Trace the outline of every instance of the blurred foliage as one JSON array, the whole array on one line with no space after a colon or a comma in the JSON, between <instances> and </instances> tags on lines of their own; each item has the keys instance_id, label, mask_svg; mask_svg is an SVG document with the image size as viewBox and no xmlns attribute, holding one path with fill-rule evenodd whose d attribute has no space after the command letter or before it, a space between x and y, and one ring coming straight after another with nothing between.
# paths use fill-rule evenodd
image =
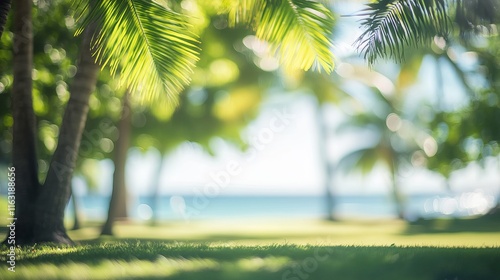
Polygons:
<instances>
[{"instance_id":1,"label":"blurred foliage","mask_svg":"<svg viewBox=\"0 0 500 280\"><path fill-rule=\"evenodd\" d=\"M467 105L459 110L450 112L446 111L437 112L435 118L429 125L439 142L439 150L436 157L429 159L429 168L437 170L444 175L448 175L453 171L464 167L469 163L475 161L483 165L485 158L500 155L500 131L498 125L500 118L500 50L500 38L494 36L484 39L483 45L469 47L469 54L475 58L474 68L467 70L463 70L463 78L465 85L474 91Z\"/></svg>"},{"instance_id":2,"label":"blurred foliage","mask_svg":"<svg viewBox=\"0 0 500 280\"><path fill-rule=\"evenodd\" d=\"M33 7L34 58L33 81L33 105L37 120L39 140L38 144L39 162L41 178L48 168L48 161L56 146L59 125L63 114L63 109L69 98L68 86L76 72L76 60L81 39L73 37L75 26L75 20L72 15L72 6L71 1L60 0L50 1L38 0ZM2 34L0 49L0 98L0 127L2 139L0 143L0 160L10 162L12 134L11 129L13 122L11 111L12 73L12 32L7 31ZM10 17L6 30L10 30Z\"/></svg>"}]
</instances>

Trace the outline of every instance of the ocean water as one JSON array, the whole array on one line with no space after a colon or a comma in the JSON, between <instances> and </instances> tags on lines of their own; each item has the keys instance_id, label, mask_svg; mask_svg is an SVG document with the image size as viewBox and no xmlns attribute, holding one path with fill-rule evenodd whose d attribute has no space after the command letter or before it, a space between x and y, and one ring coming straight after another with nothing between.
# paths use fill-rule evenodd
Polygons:
<instances>
[{"instance_id":1,"label":"ocean water","mask_svg":"<svg viewBox=\"0 0 500 280\"><path fill-rule=\"evenodd\" d=\"M325 197L321 196L219 196L213 197L191 196L177 196L162 196L155 199L151 197L141 197L129 198L129 215L133 218L141 220L150 220L154 214L159 220L219 219L264 218L319 218L326 217L327 209ZM407 197L405 201L405 215L409 220L441 216L466 216L486 213L495 203L495 197L474 193L453 196L421 195ZM382 195L367 195L352 196L337 196L333 198L334 207L331 211L340 218L386 218L395 217L396 208L394 203L390 197ZM109 197L91 195L77 197L79 211L87 220L104 220L106 216L109 202ZM72 212L71 202L68 207L68 211Z\"/></svg>"}]
</instances>

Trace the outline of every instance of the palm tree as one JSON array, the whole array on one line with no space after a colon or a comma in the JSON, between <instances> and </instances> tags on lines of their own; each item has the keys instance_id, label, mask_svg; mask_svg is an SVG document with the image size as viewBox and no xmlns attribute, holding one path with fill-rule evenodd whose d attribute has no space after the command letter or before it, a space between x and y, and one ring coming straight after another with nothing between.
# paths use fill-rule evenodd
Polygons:
<instances>
[{"instance_id":1,"label":"palm tree","mask_svg":"<svg viewBox=\"0 0 500 280\"><path fill-rule=\"evenodd\" d=\"M95 55L97 61L102 67L109 66L113 74L120 73L120 79L127 88L145 98L153 98L159 94L165 93L170 99L172 104L176 104L176 95L189 81L189 76L197 56L196 36L191 32L185 16L149 0L128 0L124 1L82 1L83 10L88 14L84 21L85 28L80 28L79 33L85 30L90 34L84 37L80 65L71 90L71 96L66 109L60 131L59 141L48 171L47 178L39 192L35 190L39 184L37 179L26 187L26 196L30 196L32 200L22 198L18 199L19 210L15 217L20 218L23 211L35 218L32 231L30 227L32 219L26 219L28 225L25 232L28 237L23 242L38 242L73 243L66 233L63 222L64 210L70 195L70 185L88 109L88 101L94 85L98 69L91 54ZM328 37L333 20L330 11L321 4L305 0L289 1L245 1L243 5L229 5L228 10L231 18L235 23L242 22L256 27L257 36L269 42L282 63L287 67L307 70L312 68L329 72L333 69L333 60L330 50L331 42ZM26 128L14 129L15 137L30 134L26 139L28 144L21 148L14 148L13 156L27 161L26 166L18 165L20 174L36 174L36 158L33 145L27 145L34 141L34 115L27 113ZM20 108L31 107L30 87L22 98L13 100L14 113L20 114ZM15 27L22 26L26 22L23 17L31 7L31 1L24 0L15 2L24 13L15 19ZM31 71L31 63L25 63L20 52L18 64L25 64L24 74ZM31 153L25 157L18 157L22 150ZM19 128L22 118L16 117ZM33 200L37 201L32 209L31 207ZM97 23L99 28L93 27Z\"/></svg>"},{"instance_id":2,"label":"palm tree","mask_svg":"<svg viewBox=\"0 0 500 280\"><path fill-rule=\"evenodd\" d=\"M117 219L128 217L127 213L126 200L127 198L125 169L127 153L130 145L132 114L129 97L130 94L128 90L123 97L122 114L118 124L118 131L119 135L114 152L115 154L113 160L115 169L113 175L113 182L111 200L109 206L107 219L102 229L101 234L104 235L113 235L113 222Z\"/></svg>"},{"instance_id":3,"label":"palm tree","mask_svg":"<svg viewBox=\"0 0 500 280\"><path fill-rule=\"evenodd\" d=\"M402 101L396 94L388 97L376 88L371 89L373 100L369 106L378 109L360 112L355 115L351 116L337 128L338 133L349 130L370 132L371 140L362 147L356 149L343 156L338 163L339 168L353 171L357 169L363 173L367 173L374 169L377 164L385 165L390 174L391 190L391 194L396 206L396 213L399 219L405 219L404 202L397 179L401 163L411 156L418 148L419 143L414 143L413 140L417 141L410 132L415 128L408 122L401 119L401 114L398 109L399 105ZM369 76L361 67L352 74L359 80L370 85L370 77L363 78L363 74ZM377 73L373 75L381 75Z\"/></svg>"},{"instance_id":4,"label":"palm tree","mask_svg":"<svg viewBox=\"0 0 500 280\"><path fill-rule=\"evenodd\" d=\"M59 140L57 147L53 155L44 185L37 198L35 209L35 240L38 242L51 242L72 244L71 240L67 235L64 226L64 211L71 194L71 181L77 157L83 131L86 121L89 99L96 83L99 70L99 66L95 62L91 55L91 35L96 26L90 24L82 41L81 54L77 66L78 71L75 76L74 81L70 90L71 95L67 105L60 129Z\"/></svg>"},{"instance_id":5,"label":"palm tree","mask_svg":"<svg viewBox=\"0 0 500 280\"><path fill-rule=\"evenodd\" d=\"M380 0L367 4L367 8L358 16L363 16L361 23L365 30L356 42L358 48L371 65L378 58L393 58L399 61L404 60L406 54L417 48L429 45L436 36L441 37L449 41L458 33L460 38L466 42L470 41L471 35L489 30L493 32L490 25L499 23L500 17L500 3L495 0L484 0L480 1L470 0L460 0L456 1L448 0Z\"/></svg>"},{"instance_id":6,"label":"palm tree","mask_svg":"<svg viewBox=\"0 0 500 280\"><path fill-rule=\"evenodd\" d=\"M318 103L316 110L316 120L318 127L318 150L322 165L324 174L323 178L324 182L324 191L326 211L326 220L331 221L335 221L334 210L334 203L331 185L332 180L334 172L333 165L332 161L328 158L327 147L329 130L325 120L324 111L322 105Z\"/></svg>"},{"instance_id":7,"label":"palm tree","mask_svg":"<svg viewBox=\"0 0 500 280\"><path fill-rule=\"evenodd\" d=\"M13 62L13 77L14 75L13 88L12 107L14 123L13 130L13 138L12 157L13 165L16 170L16 211L15 215L18 221L16 227L16 241L20 243L32 241L32 233L34 229L34 209L35 201L40 190L40 186L38 180L38 170L36 154L36 141L35 116L32 103L32 84L33 50L31 14L31 0L21 0L15 2L13 6L13 31L14 35Z\"/></svg>"},{"instance_id":8,"label":"palm tree","mask_svg":"<svg viewBox=\"0 0 500 280\"><path fill-rule=\"evenodd\" d=\"M399 162L402 156L401 151L396 151L395 147L391 144L391 139L395 134L386 127L386 119L372 113L366 113L351 117L348 121L339 127L339 132L348 128L353 128L357 130L362 129L369 129L374 135L375 140L366 147L363 147L350 152L342 157L338 164L340 168L352 171L356 169L360 170L364 174L369 172L374 169L376 165L380 163L386 166L390 174L391 186L391 194L396 206L396 215L401 219L405 218L403 199L398 184L397 177L399 170Z\"/></svg>"}]
</instances>

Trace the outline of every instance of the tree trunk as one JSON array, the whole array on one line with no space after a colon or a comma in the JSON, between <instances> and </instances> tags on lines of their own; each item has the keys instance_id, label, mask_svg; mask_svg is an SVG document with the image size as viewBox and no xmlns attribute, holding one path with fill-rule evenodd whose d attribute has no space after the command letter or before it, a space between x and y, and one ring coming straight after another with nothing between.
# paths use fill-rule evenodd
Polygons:
<instances>
[{"instance_id":1,"label":"tree trunk","mask_svg":"<svg viewBox=\"0 0 500 280\"><path fill-rule=\"evenodd\" d=\"M151 225L155 226L158 222L159 210L158 211L159 199L160 199L159 194L160 184L161 172L163 168L164 162L164 154L160 152L160 159L155 176L155 180L153 182L153 187L152 204L151 206L153 211L153 215L151 221Z\"/></svg>"},{"instance_id":2,"label":"tree trunk","mask_svg":"<svg viewBox=\"0 0 500 280\"><path fill-rule=\"evenodd\" d=\"M11 7L11 0L0 0L0 39L3 33L8 16L9 11Z\"/></svg>"},{"instance_id":3,"label":"tree trunk","mask_svg":"<svg viewBox=\"0 0 500 280\"><path fill-rule=\"evenodd\" d=\"M32 83L33 51L31 14L32 4L32 0L19 0L14 2L13 9L14 14L13 23L13 30L14 34L13 45L13 74L14 78L13 85L12 107L14 123L13 128L12 161L15 168L16 198L15 210L16 226L16 244L24 244L33 242L34 208L35 201L39 190L38 171L36 151L36 120L33 108L32 99Z\"/></svg>"},{"instance_id":4,"label":"tree trunk","mask_svg":"<svg viewBox=\"0 0 500 280\"><path fill-rule=\"evenodd\" d=\"M403 198L399 189L397 178L398 171L397 164L395 160L391 163L391 167L392 183L392 197L394 201L396 208L396 214L399 220L400 219L405 219L405 210ZM396 155L393 155L393 159L394 157Z\"/></svg>"},{"instance_id":5,"label":"tree trunk","mask_svg":"<svg viewBox=\"0 0 500 280\"><path fill-rule=\"evenodd\" d=\"M74 194L73 187L71 184L71 188L72 192L71 197L73 209L73 225L72 230L76 230L81 228L80 218L79 213L79 209L77 199L75 195Z\"/></svg>"},{"instance_id":6,"label":"tree trunk","mask_svg":"<svg viewBox=\"0 0 500 280\"><path fill-rule=\"evenodd\" d=\"M333 176L333 170L332 165L328 159L327 150L327 127L324 119L322 107L318 100L316 113L316 117L318 126L318 141L319 155L321 159L322 164L324 168L324 183L325 197L326 219L330 221L336 220L333 214L334 206L333 197L330 186L331 180Z\"/></svg>"},{"instance_id":7,"label":"tree trunk","mask_svg":"<svg viewBox=\"0 0 500 280\"><path fill-rule=\"evenodd\" d=\"M89 25L85 33L83 38L80 57L77 66L77 72L74 78L70 92L71 95L66 108L60 129L59 139L58 144L49 167L46 180L37 199L35 217L35 242L50 242L66 244L72 244L71 240L67 235L64 225L64 212L71 193L70 185L86 120L89 107L89 98L96 84L99 68L95 62L91 55L91 47L90 42L95 29L95 25Z\"/></svg>"},{"instance_id":8,"label":"tree trunk","mask_svg":"<svg viewBox=\"0 0 500 280\"><path fill-rule=\"evenodd\" d=\"M127 152L130 144L131 122L131 110L129 100L129 92L127 91L124 96L122 114L121 118L118 125L119 133L118 139L115 145L114 164L115 168L113 176L113 182L112 193L109 206L107 220L102 229L101 235L113 235L113 227L115 220L127 218L127 204L126 177L126 172L125 168L126 166Z\"/></svg>"}]
</instances>

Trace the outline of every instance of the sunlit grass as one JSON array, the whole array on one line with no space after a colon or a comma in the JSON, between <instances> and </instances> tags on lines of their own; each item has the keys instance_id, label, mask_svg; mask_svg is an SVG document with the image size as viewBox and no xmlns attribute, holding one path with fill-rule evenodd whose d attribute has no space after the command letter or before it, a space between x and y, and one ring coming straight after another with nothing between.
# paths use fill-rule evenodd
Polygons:
<instances>
[{"instance_id":1,"label":"sunlit grass","mask_svg":"<svg viewBox=\"0 0 500 280\"><path fill-rule=\"evenodd\" d=\"M79 244L73 247L53 247L36 245L17 249L16 272L9 272L6 265L0 272L0 279L188 279L264 279L436 279L495 279L500 273L498 266L500 262L500 234L496 223L489 222L482 226L471 227L467 222L453 225L454 221L424 222L411 225L398 221L363 221L327 222L316 220L283 220L277 221L241 220L237 221L211 221L171 222L155 227L137 223L119 223L116 229L117 237L98 238L99 230L98 224L92 224L88 227L69 233ZM0 252L1 261L5 262L6 248Z\"/></svg>"},{"instance_id":2,"label":"sunlit grass","mask_svg":"<svg viewBox=\"0 0 500 280\"><path fill-rule=\"evenodd\" d=\"M364 246L388 246L393 244L404 246L466 246L471 247L494 246L500 246L500 223L496 222L488 228L488 224L482 227L481 231L476 230L478 226L461 225L449 232L451 221L441 221L432 226L410 225L402 221L392 220L325 222L320 220L227 220L225 221L182 221L165 223L160 226L152 227L147 224L133 223L119 223L115 230L116 236L123 239L137 238L145 240L153 240L199 242L214 242L253 246L275 244L351 245ZM74 240L92 240L99 237L100 229L100 223L94 226L69 233Z\"/></svg>"},{"instance_id":3,"label":"sunlit grass","mask_svg":"<svg viewBox=\"0 0 500 280\"><path fill-rule=\"evenodd\" d=\"M181 279L292 279L399 279L492 279L499 271L497 265L500 260L500 251L496 248L457 248L413 247L329 246L276 245L264 246L228 246L209 243L175 243L160 241L125 241L121 240L98 243L89 243L70 248L31 247L18 250L18 262L15 273L4 270L0 272L1 279L117 279L122 278L133 279L156 278Z\"/></svg>"}]
</instances>

